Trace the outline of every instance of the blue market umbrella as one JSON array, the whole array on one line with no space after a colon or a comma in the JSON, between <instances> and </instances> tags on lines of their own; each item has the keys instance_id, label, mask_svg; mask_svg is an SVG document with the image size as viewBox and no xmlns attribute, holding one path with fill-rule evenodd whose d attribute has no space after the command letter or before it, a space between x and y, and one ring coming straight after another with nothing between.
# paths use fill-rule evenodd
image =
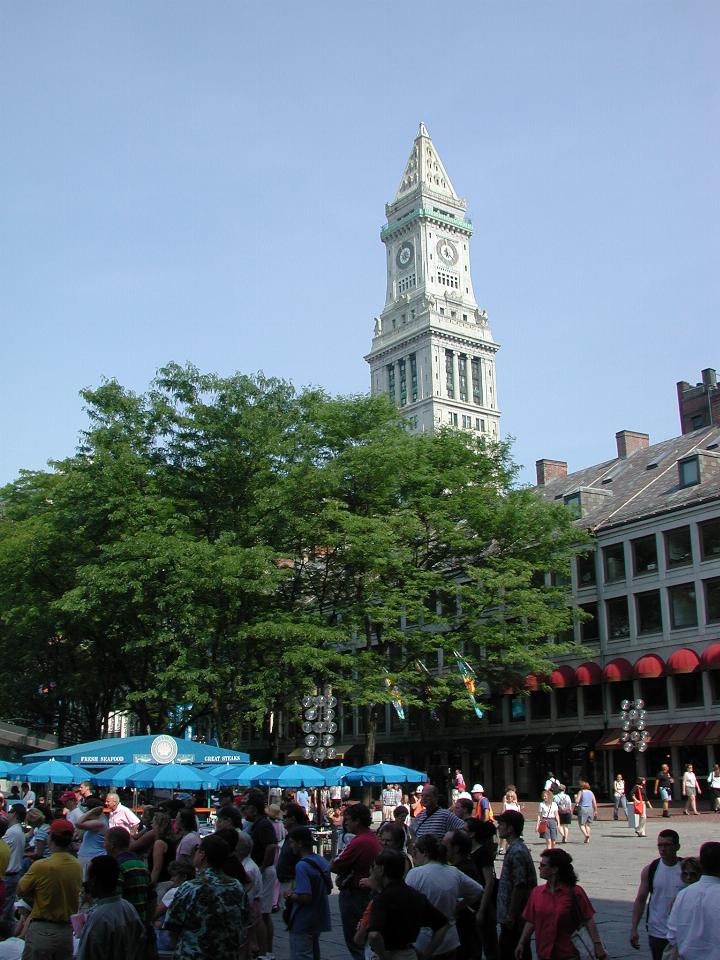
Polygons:
<instances>
[{"instance_id":1,"label":"blue market umbrella","mask_svg":"<svg viewBox=\"0 0 720 960\"><path fill-rule=\"evenodd\" d=\"M45 783L69 785L90 779L90 774L86 769L55 759L51 759L42 762L19 765L13 768L13 776L23 781L35 783Z\"/></svg>"},{"instance_id":2,"label":"blue market umbrella","mask_svg":"<svg viewBox=\"0 0 720 960\"><path fill-rule=\"evenodd\" d=\"M111 767L90 776L91 782L104 787L122 787L126 786L130 777L147 769L149 765L137 763L129 763L116 767Z\"/></svg>"},{"instance_id":3,"label":"blue market umbrella","mask_svg":"<svg viewBox=\"0 0 720 960\"><path fill-rule=\"evenodd\" d=\"M0 761L0 777L5 778L12 779L14 775L14 771L18 768L18 763L15 761Z\"/></svg>"},{"instance_id":4,"label":"blue market umbrella","mask_svg":"<svg viewBox=\"0 0 720 960\"><path fill-rule=\"evenodd\" d=\"M205 743L174 737L168 734L145 735L123 738L110 738L73 745L69 745L25 757L26 762L55 758L70 763L100 767L130 763L146 763L175 761L179 763L208 764L230 763L247 764L250 759L248 754Z\"/></svg>"},{"instance_id":5,"label":"blue market umbrella","mask_svg":"<svg viewBox=\"0 0 720 960\"><path fill-rule=\"evenodd\" d=\"M327 783L324 771L316 767L295 762L285 767L279 767L274 770L267 771L258 778L256 782L261 786L270 786L286 788L293 787L324 787Z\"/></svg>"},{"instance_id":6,"label":"blue market umbrella","mask_svg":"<svg viewBox=\"0 0 720 960\"><path fill-rule=\"evenodd\" d=\"M197 790L211 789L216 786L217 780L207 776L207 772L188 764L169 763L157 765L148 765L125 779L129 787L174 790L182 789Z\"/></svg>"},{"instance_id":7,"label":"blue market umbrella","mask_svg":"<svg viewBox=\"0 0 720 960\"><path fill-rule=\"evenodd\" d=\"M405 767L381 763L361 767L345 775L345 781L350 784L415 783L427 782L428 778L425 773Z\"/></svg>"},{"instance_id":8,"label":"blue market umbrella","mask_svg":"<svg viewBox=\"0 0 720 960\"><path fill-rule=\"evenodd\" d=\"M341 763L341 764L332 767L324 768L322 771L326 779L327 785L337 785L343 782L346 775L356 770L356 768L350 767Z\"/></svg>"}]
</instances>

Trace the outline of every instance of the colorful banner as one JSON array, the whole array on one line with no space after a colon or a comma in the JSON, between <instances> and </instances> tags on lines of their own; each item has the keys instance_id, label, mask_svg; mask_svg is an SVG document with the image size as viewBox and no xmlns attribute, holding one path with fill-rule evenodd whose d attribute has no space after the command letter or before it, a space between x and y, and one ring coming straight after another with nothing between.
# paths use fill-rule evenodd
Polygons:
<instances>
[{"instance_id":1,"label":"colorful banner","mask_svg":"<svg viewBox=\"0 0 720 960\"><path fill-rule=\"evenodd\" d=\"M455 649L453 653L456 659L460 673L466 688L475 713L479 720L484 717L484 712L477 703L476 699L477 689L477 677L475 671L470 665Z\"/></svg>"},{"instance_id":2,"label":"colorful banner","mask_svg":"<svg viewBox=\"0 0 720 960\"><path fill-rule=\"evenodd\" d=\"M400 720L405 720L405 711L400 692L397 686L393 684L388 674L385 678L386 685L391 692L394 698L391 702Z\"/></svg>"}]
</instances>

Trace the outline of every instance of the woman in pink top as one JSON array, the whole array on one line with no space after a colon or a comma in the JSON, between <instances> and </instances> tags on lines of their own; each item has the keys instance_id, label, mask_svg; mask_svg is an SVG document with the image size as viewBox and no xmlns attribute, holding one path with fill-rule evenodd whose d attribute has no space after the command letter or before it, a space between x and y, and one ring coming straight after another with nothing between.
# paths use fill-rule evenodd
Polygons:
<instances>
[{"instance_id":1,"label":"woman in pink top","mask_svg":"<svg viewBox=\"0 0 720 960\"><path fill-rule=\"evenodd\" d=\"M180 808L176 814L175 823L176 835L178 839L177 847L175 853L175 858L179 859L182 857L192 858L200 840L197 821L194 811L188 808Z\"/></svg>"}]
</instances>

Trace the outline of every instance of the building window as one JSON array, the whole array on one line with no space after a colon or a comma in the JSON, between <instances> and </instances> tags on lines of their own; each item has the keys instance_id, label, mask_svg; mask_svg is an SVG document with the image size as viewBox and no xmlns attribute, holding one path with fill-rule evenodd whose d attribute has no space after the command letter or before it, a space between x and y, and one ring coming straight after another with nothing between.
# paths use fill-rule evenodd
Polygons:
<instances>
[{"instance_id":1,"label":"building window","mask_svg":"<svg viewBox=\"0 0 720 960\"><path fill-rule=\"evenodd\" d=\"M665 542L667 565L670 569L692 564L692 556L690 534L690 528L686 526L667 531L664 534Z\"/></svg>"},{"instance_id":2,"label":"building window","mask_svg":"<svg viewBox=\"0 0 720 960\"><path fill-rule=\"evenodd\" d=\"M455 398L455 389L453 363L453 352L450 350L445 350L445 368L446 374L447 396L453 399Z\"/></svg>"},{"instance_id":3,"label":"building window","mask_svg":"<svg viewBox=\"0 0 720 960\"><path fill-rule=\"evenodd\" d=\"M460 355L458 359L459 391L460 399L465 402L467 401L467 357L464 355Z\"/></svg>"},{"instance_id":4,"label":"building window","mask_svg":"<svg viewBox=\"0 0 720 960\"><path fill-rule=\"evenodd\" d=\"M668 588L668 594L670 607L671 625L673 629L682 629L697 626L697 617L696 594L694 582Z\"/></svg>"},{"instance_id":5,"label":"building window","mask_svg":"<svg viewBox=\"0 0 720 960\"><path fill-rule=\"evenodd\" d=\"M590 616L590 619L585 619L580 622L580 631L581 643L596 641L599 639L598 603L588 603L579 605L579 609Z\"/></svg>"},{"instance_id":6,"label":"building window","mask_svg":"<svg viewBox=\"0 0 720 960\"><path fill-rule=\"evenodd\" d=\"M720 579L705 580L703 583L704 587L705 601L706 622L709 623L720 621Z\"/></svg>"},{"instance_id":7,"label":"building window","mask_svg":"<svg viewBox=\"0 0 720 960\"><path fill-rule=\"evenodd\" d=\"M701 553L701 558L703 561L720 557L720 519L713 519L698 524L698 528L700 537Z\"/></svg>"},{"instance_id":8,"label":"building window","mask_svg":"<svg viewBox=\"0 0 720 960\"><path fill-rule=\"evenodd\" d=\"M640 575L657 571L657 552L656 537L653 535L631 541L633 561L633 570L635 575Z\"/></svg>"},{"instance_id":9,"label":"building window","mask_svg":"<svg viewBox=\"0 0 720 960\"><path fill-rule=\"evenodd\" d=\"M676 703L678 707L690 707L702 705L703 699L701 672L695 672L693 673L675 675L673 679Z\"/></svg>"},{"instance_id":10,"label":"building window","mask_svg":"<svg viewBox=\"0 0 720 960\"><path fill-rule=\"evenodd\" d=\"M387 365L388 381L388 394L391 402L395 403L395 365L391 363Z\"/></svg>"},{"instance_id":11,"label":"building window","mask_svg":"<svg viewBox=\"0 0 720 960\"><path fill-rule=\"evenodd\" d=\"M411 274L398 280L398 290L401 295L416 286L416 274Z\"/></svg>"},{"instance_id":12,"label":"building window","mask_svg":"<svg viewBox=\"0 0 720 960\"><path fill-rule=\"evenodd\" d=\"M450 411L448 413L448 423L453 426L458 427L458 414Z\"/></svg>"},{"instance_id":13,"label":"building window","mask_svg":"<svg viewBox=\"0 0 720 960\"><path fill-rule=\"evenodd\" d=\"M625 567L624 544L620 543L604 547L602 551L604 568L605 580L608 583L617 582L625 579Z\"/></svg>"},{"instance_id":14,"label":"building window","mask_svg":"<svg viewBox=\"0 0 720 960\"><path fill-rule=\"evenodd\" d=\"M455 289L459 289L459 277L455 274L442 270L438 270L437 278L437 282L442 285Z\"/></svg>"},{"instance_id":15,"label":"building window","mask_svg":"<svg viewBox=\"0 0 720 960\"><path fill-rule=\"evenodd\" d=\"M400 406L405 406L407 403L407 390L406 367L405 359L400 359L398 363L400 390Z\"/></svg>"},{"instance_id":16,"label":"building window","mask_svg":"<svg viewBox=\"0 0 720 960\"><path fill-rule=\"evenodd\" d=\"M712 703L716 703L720 702L720 670L715 669L708 671L708 678L710 682L711 694Z\"/></svg>"},{"instance_id":17,"label":"building window","mask_svg":"<svg viewBox=\"0 0 720 960\"><path fill-rule=\"evenodd\" d=\"M627 598L623 596L606 601L606 609L608 628L608 639L613 640L627 638L629 635L629 622Z\"/></svg>"},{"instance_id":18,"label":"building window","mask_svg":"<svg viewBox=\"0 0 720 960\"><path fill-rule=\"evenodd\" d=\"M578 699L577 688L572 687L570 688L560 688L555 690L556 710L557 717L576 717L578 714Z\"/></svg>"},{"instance_id":19,"label":"building window","mask_svg":"<svg viewBox=\"0 0 720 960\"><path fill-rule=\"evenodd\" d=\"M482 389L480 363L479 358L471 358L472 392L473 390L473 402L477 405L482 405Z\"/></svg>"},{"instance_id":20,"label":"building window","mask_svg":"<svg viewBox=\"0 0 720 960\"><path fill-rule=\"evenodd\" d=\"M637 628L639 634L657 633L662 631L662 620L660 594L659 590L655 590L641 593L636 595Z\"/></svg>"},{"instance_id":21,"label":"building window","mask_svg":"<svg viewBox=\"0 0 720 960\"><path fill-rule=\"evenodd\" d=\"M462 425L464 429L472 429L472 418L467 415L462 415Z\"/></svg>"},{"instance_id":22,"label":"building window","mask_svg":"<svg viewBox=\"0 0 720 960\"><path fill-rule=\"evenodd\" d=\"M488 713L489 723L492 724L502 724L503 722L502 697L496 695L490 698Z\"/></svg>"},{"instance_id":23,"label":"building window","mask_svg":"<svg viewBox=\"0 0 720 960\"><path fill-rule=\"evenodd\" d=\"M602 685L592 685L583 687L583 693L584 711L585 715L602 715L603 711L603 706Z\"/></svg>"},{"instance_id":24,"label":"building window","mask_svg":"<svg viewBox=\"0 0 720 960\"><path fill-rule=\"evenodd\" d=\"M666 709L668 705L667 700L667 684L665 676L657 678L649 678L640 680L640 697L645 700L647 710L656 709Z\"/></svg>"},{"instance_id":25,"label":"building window","mask_svg":"<svg viewBox=\"0 0 720 960\"><path fill-rule=\"evenodd\" d=\"M418 398L418 390L417 363L416 354L412 353L409 357L410 371L410 388L411 402L416 402Z\"/></svg>"},{"instance_id":26,"label":"building window","mask_svg":"<svg viewBox=\"0 0 720 960\"><path fill-rule=\"evenodd\" d=\"M700 481L700 473L698 457L694 457L678 462L679 478L680 487L685 487L698 484Z\"/></svg>"},{"instance_id":27,"label":"building window","mask_svg":"<svg viewBox=\"0 0 720 960\"><path fill-rule=\"evenodd\" d=\"M578 587L580 588L592 586L596 584L595 558L595 552L576 557L576 568Z\"/></svg>"},{"instance_id":28,"label":"building window","mask_svg":"<svg viewBox=\"0 0 720 960\"><path fill-rule=\"evenodd\" d=\"M526 698L522 696L515 696L511 697L510 715L511 722L520 722L526 720Z\"/></svg>"},{"instance_id":29,"label":"building window","mask_svg":"<svg viewBox=\"0 0 720 960\"><path fill-rule=\"evenodd\" d=\"M539 719L548 719L551 715L551 710L550 693L543 691L537 691L530 694L531 712L532 721Z\"/></svg>"}]
</instances>

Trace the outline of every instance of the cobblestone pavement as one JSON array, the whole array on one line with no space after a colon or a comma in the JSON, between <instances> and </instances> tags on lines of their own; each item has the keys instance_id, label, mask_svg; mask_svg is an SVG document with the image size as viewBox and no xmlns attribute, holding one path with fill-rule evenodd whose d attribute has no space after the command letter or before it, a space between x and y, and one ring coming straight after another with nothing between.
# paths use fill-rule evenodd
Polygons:
<instances>
[{"instance_id":1,"label":"cobblestone pavement","mask_svg":"<svg viewBox=\"0 0 720 960\"><path fill-rule=\"evenodd\" d=\"M570 839L565 848L573 857L580 883L588 894L596 910L596 919L610 956L614 960L650 960L646 934L641 927L641 950L633 951L628 942L632 903L635 897L641 868L657 856L656 839L660 830L666 827L676 828L681 840L680 855L697 855L700 845L706 840L720 840L720 815L705 813L697 817L686 817L674 810L670 820L654 817L647 822L647 838L638 838L625 822L605 819L594 823L590 844L585 845L576 824L571 827ZM337 898L336 893L330 898L334 929L321 937L321 960L350 960L342 935ZM275 914L276 937L274 951L277 960L288 960L289 954L287 934L280 916ZM528 829L526 838L536 863L545 845ZM496 863L498 875L502 865L500 857ZM606 808L600 816L609 816Z\"/></svg>"}]
</instances>

